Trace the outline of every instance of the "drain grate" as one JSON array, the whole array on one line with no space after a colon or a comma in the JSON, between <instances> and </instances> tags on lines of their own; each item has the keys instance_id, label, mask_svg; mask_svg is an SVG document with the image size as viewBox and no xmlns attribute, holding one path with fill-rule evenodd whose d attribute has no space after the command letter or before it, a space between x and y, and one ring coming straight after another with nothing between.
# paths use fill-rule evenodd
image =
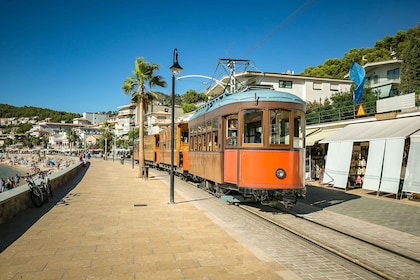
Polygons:
<instances>
[{"instance_id":1,"label":"drain grate","mask_svg":"<svg viewBox=\"0 0 420 280\"><path fill-rule=\"evenodd\" d=\"M143 207L147 206L147 204L134 204L134 207Z\"/></svg>"}]
</instances>

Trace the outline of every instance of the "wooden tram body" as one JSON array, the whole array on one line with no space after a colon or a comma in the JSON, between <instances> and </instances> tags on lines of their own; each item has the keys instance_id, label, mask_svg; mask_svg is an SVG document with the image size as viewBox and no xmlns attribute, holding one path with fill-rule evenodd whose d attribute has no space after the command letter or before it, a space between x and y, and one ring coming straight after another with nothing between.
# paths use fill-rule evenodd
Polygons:
<instances>
[{"instance_id":1,"label":"wooden tram body","mask_svg":"<svg viewBox=\"0 0 420 280\"><path fill-rule=\"evenodd\" d=\"M171 128L163 129L159 134L148 135L144 137L144 152L146 165L163 169L169 169L171 165ZM175 134L174 163L175 171L178 173L188 172L188 122L175 123ZM133 155L135 161L139 161L139 143L138 139L134 143Z\"/></svg>"},{"instance_id":2,"label":"wooden tram body","mask_svg":"<svg viewBox=\"0 0 420 280\"><path fill-rule=\"evenodd\" d=\"M304 143L305 121L305 102L292 94L270 90L251 90L238 93L221 95L198 110L189 120L190 138L189 161L189 173L204 179L206 184L205 188L209 188L216 193L225 194L231 191L235 191L247 198L251 198L266 204L277 201L287 204L296 202L296 198L305 194L304 166L305 158Z\"/></svg>"},{"instance_id":3,"label":"wooden tram body","mask_svg":"<svg viewBox=\"0 0 420 280\"><path fill-rule=\"evenodd\" d=\"M189 121L175 124L175 134L174 165L176 174L185 178L201 182L200 186L218 196L229 194L240 194L246 199L252 199L268 205L273 202L279 202L289 206L295 203L297 198L305 196L305 184L304 170L305 162L305 102L295 95L283 92L271 90L249 90L244 92L234 93L226 93L217 97L196 111ZM169 170L171 166L171 129L168 128L155 135L145 137L145 156L147 165Z\"/></svg>"},{"instance_id":4,"label":"wooden tram body","mask_svg":"<svg viewBox=\"0 0 420 280\"><path fill-rule=\"evenodd\" d=\"M174 127L175 132L174 163L175 172L181 174L188 171L188 122L182 122L180 123L176 123ZM171 128L167 128L159 133L160 141L160 167L169 170L171 166Z\"/></svg>"}]
</instances>

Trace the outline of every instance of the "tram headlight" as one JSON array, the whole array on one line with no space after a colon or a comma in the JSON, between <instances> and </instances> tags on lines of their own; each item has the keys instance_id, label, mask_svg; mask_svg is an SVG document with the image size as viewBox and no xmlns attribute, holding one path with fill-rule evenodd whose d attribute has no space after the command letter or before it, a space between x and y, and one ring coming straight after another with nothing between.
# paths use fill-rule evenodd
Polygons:
<instances>
[{"instance_id":1,"label":"tram headlight","mask_svg":"<svg viewBox=\"0 0 420 280\"><path fill-rule=\"evenodd\" d=\"M278 169L277 169L275 173L277 178L280 179L284 179L286 177L286 173L284 169L280 168Z\"/></svg>"}]
</instances>

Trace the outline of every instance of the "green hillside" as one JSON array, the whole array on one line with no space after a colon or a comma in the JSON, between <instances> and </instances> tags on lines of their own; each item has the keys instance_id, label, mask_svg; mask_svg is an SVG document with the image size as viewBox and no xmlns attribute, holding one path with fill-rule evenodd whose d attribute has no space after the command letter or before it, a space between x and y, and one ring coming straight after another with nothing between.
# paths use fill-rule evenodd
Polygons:
<instances>
[{"instance_id":1,"label":"green hillside","mask_svg":"<svg viewBox=\"0 0 420 280\"><path fill-rule=\"evenodd\" d=\"M43 120L49 118L51 122L59 122L64 121L68 123L72 122L74 118L82 117L82 115L74 113L65 112L57 111L49 109L29 106L18 107L6 104L0 104L0 118L9 118L14 117L16 118L27 117L31 118L36 116L39 120Z\"/></svg>"}]
</instances>

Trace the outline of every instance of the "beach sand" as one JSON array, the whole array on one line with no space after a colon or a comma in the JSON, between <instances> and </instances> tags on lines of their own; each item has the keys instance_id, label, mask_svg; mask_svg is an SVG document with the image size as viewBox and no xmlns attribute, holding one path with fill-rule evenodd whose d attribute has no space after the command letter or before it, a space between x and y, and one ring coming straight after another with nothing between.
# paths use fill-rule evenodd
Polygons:
<instances>
[{"instance_id":1,"label":"beach sand","mask_svg":"<svg viewBox=\"0 0 420 280\"><path fill-rule=\"evenodd\" d=\"M0 159L0 165L6 166L9 168L16 170L16 173L23 175L27 173L32 174L40 171L49 170L60 170L65 168L74 163L79 162L77 157L57 155L48 155L44 157L40 157L35 154L14 154L8 153L5 157ZM52 161L55 164L51 164Z\"/></svg>"}]
</instances>

